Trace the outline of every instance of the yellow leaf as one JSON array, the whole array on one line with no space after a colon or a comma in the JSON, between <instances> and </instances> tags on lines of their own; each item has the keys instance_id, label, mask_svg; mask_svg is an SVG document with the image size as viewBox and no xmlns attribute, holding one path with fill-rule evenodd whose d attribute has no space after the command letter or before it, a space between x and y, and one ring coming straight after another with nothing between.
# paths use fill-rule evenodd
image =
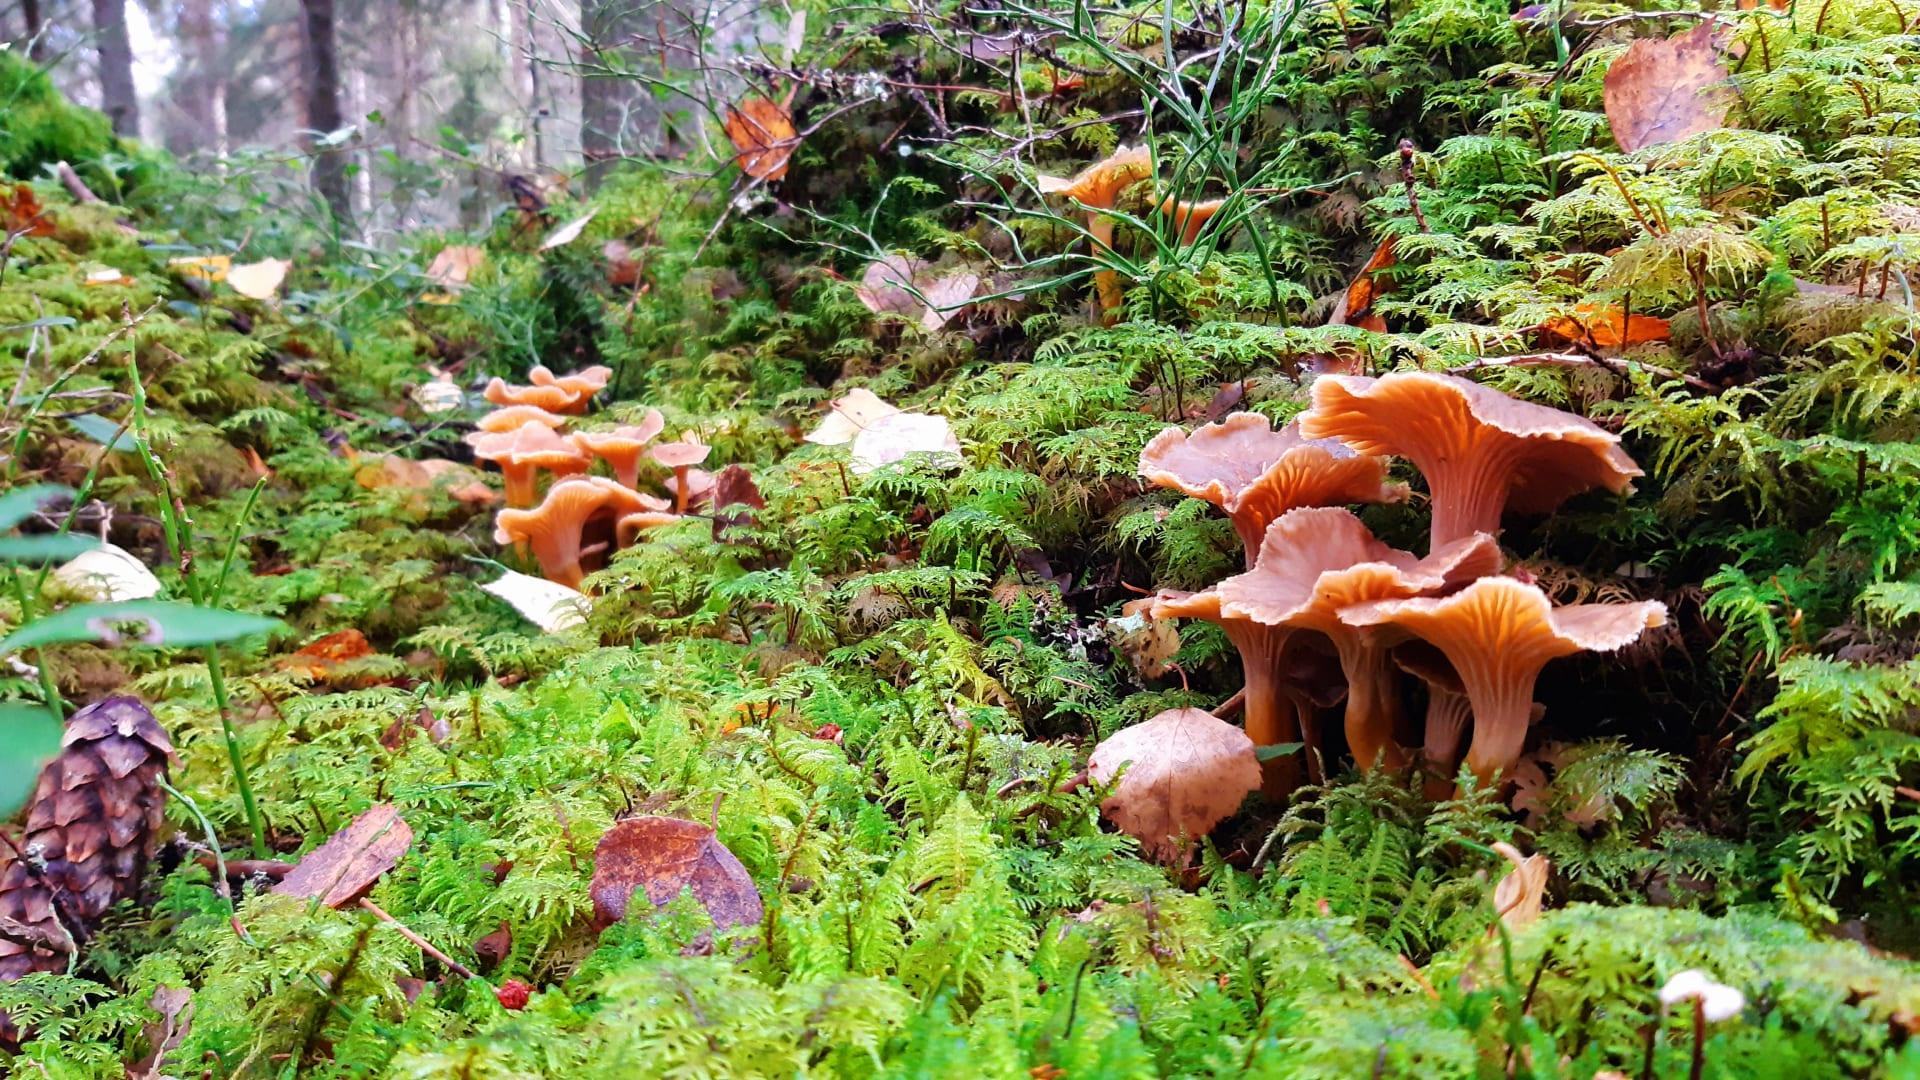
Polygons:
<instances>
[{"instance_id":1,"label":"yellow leaf","mask_svg":"<svg viewBox=\"0 0 1920 1080\"><path fill-rule=\"evenodd\" d=\"M235 292L256 300L269 300L275 297L291 266L290 260L269 258L256 262L232 267L227 276L227 283Z\"/></svg>"},{"instance_id":2,"label":"yellow leaf","mask_svg":"<svg viewBox=\"0 0 1920 1080\"><path fill-rule=\"evenodd\" d=\"M221 254L200 256L170 258L168 265L180 271L184 277L196 278L209 283L225 281L232 264L230 256Z\"/></svg>"}]
</instances>

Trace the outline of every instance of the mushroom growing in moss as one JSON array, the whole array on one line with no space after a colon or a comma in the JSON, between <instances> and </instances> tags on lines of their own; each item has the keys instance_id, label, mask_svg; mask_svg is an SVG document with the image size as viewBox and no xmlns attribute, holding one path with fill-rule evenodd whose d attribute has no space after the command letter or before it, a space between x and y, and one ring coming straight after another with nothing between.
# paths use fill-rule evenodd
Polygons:
<instances>
[{"instance_id":1,"label":"mushroom growing in moss","mask_svg":"<svg viewBox=\"0 0 1920 1080\"><path fill-rule=\"evenodd\" d=\"M1070 180L1046 175L1038 176L1039 190L1045 194L1060 194L1076 200L1087 209L1088 229L1096 254L1110 251L1113 237L1113 219L1104 212L1112 209L1123 191L1132 184L1149 176L1152 168L1150 151L1144 145L1133 147L1120 146L1109 157L1086 168ZM1110 316L1122 303L1122 295L1114 270L1102 269L1093 275L1101 310Z\"/></svg>"},{"instance_id":2,"label":"mushroom growing in moss","mask_svg":"<svg viewBox=\"0 0 1920 1080\"><path fill-rule=\"evenodd\" d=\"M500 408L480 418L476 426L481 433L503 433L512 431L528 424L538 424L554 431L568 423L567 418L532 405L513 405ZM472 443L475 437L470 435L466 438Z\"/></svg>"},{"instance_id":3,"label":"mushroom growing in moss","mask_svg":"<svg viewBox=\"0 0 1920 1080\"><path fill-rule=\"evenodd\" d=\"M612 546L616 521L622 516L650 509L644 496L601 477L574 477L555 483L537 508L501 510L496 517L495 540L502 544L524 544L531 551L547 579L578 590L587 570L582 559L594 545L589 538L589 526L597 521L605 535L601 548Z\"/></svg>"},{"instance_id":4,"label":"mushroom growing in moss","mask_svg":"<svg viewBox=\"0 0 1920 1080\"><path fill-rule=\"evenodd\" d=\"M648 445L664 429L664 419L658 410L649 410L639 424L621 426L605 431L576 433L572 437L575 444L583 451L605 461L618 481L629 488L637 488L640 463Z\"/></svg>"},{"instance_id":5,"label":"mushroom growing in moss","mask_svg":"<svg viewBox=\"0 0 1920 1080\"><path fill-rule=\"evenodd\" d=\"M1424 722L1422 757L1428 776L1426 791L1430 798L1443 798L1451 791L1461 752L1472 717L1471 704L1458 674L1440 651L1422 641L1414 640L1402 643L1393 650L1394 663L1404 672L1417 678L1427 689L1427 707Z\"/></svg>"},{"instance_id":6,"label":"mushroom growing in moss","mask_svg":"<svg viewBox=\"0 0 1920 1080\"><path fill-rule=\"evenodd\" d=\"M690 434L684 434L679 441L655 445L649 455L657 462L671 469L673 473L672 487L676 498L675 512L684 514L692 500L692 487L689 471L695 466L706 460L712 448L700 442ZM711 486L709 477L708 491Z\"/></svg>"},{"instance_id":7,"label":"mushroom growing in moss","mask_svg":"<svg viewBox=\"0 0 1920 1080\"><path fill-rule=\"evenodd\" d=\"M538 470L545 469L560 477L585 472L591 460L572 442L539 423L530 423L512 431L498 434L479 434L471 440L475 459L494 462L501 468L505 481L506 504L510 508L528 508L536 502Z\"/></svg>"},{"instance_id":8,"label":"mushroom growing in moss","mask_svg":"<svg viewBox=\"0 0 1920 1080\"><path fill-rule=\"evenodd\" d=\"M1159 207L1160 212L1171 220L1177 229L1181 229L1181 242L1184 246L1193 244L1208 221L1224 207L1227 200L1223 198L1191 202L1178 200L1170 195L1163 200Z\"/></svg>"},{"instance_id":9,"label":"mushroom growing in moss","mask_svg":"<svg viewBox=\"0 0 1920 1080\"><path fill-rule=\"evenodd\" d=\"M1350 503L1391 503L1406 497L1407 485L1386 482L1388 460L1357 452L1338 441L1304 439L1297 425L1290 422L1275 431L1264 416L1242 411L1188 433L1177 427L1168 427L1153 438L1142 451L1138 473L1148 481L1211 502L1227 513L1242 543L1247 566L1252 567L1270 523L1293 508Z\"/></svg>"},{"instance_id":10,"label":"mushroom growing in moss","mask_svg":"<svg viewBox=\"0 0 1920 1080\"><path fill-rule=\"evenodd\" d=\"M1380 542L1350 511L1338 508L1298 508L1278 518L1266 532L1254 569L1217 584L1222 614L1248 618L1264 625L1320 632L1335 645L1347 683L1346 736L1355 761L1364 769L1401 764L1402 755L1393 735L1399 712L1399 700L1387 645L1376 633L1342 621L1340 611L1356 604L1385 599L1413 597L1450 588L1499 569L1501 557L1493 538L1481 534L1448 544L1423 559Z\"/></svg>"},{"instance_id":11,"label":"mushroom growing in moss","mask_svg":"<svg viewBox=\"0 0 1920 1080\"><path fill-rule=\"evenodd\" d=\"M499 376L489 381L482 394L489 402L503 407L518 406L532 406L555 414L571 414L582 396L558 385L540 385L522 386L509 384Z\"/></svg>"},{"instance_id":12,"label":"mushroom growing in moss","mask_svg":"<svg viewBox=\"0 0 1920 1080\"><path fill-rule=\"evenodd\" d=\"M567 375L557 375L544 365L536 365L529 370L529 382L537 387L548 386L556 387L573 395L574 399L570 405L557 411L575 415L584 413L591 398L607 385L613 375L611 367L595 365Z\"/></svg>"},{"instance_id":13,"label":"mushroom growing in moss","mask_svg":"<svg viewBox=\"0 0 1920 1080\"><path fill-rule=\"evenodd\" d=\"M1313 408L1299 419L1302 432L1311 437L1337 439L1366 454L1405 456L1425 475L1432 497L1431 541L1435 547L1480 532L1498 535L1503 510L1531 513L1548 512L1574 494L1598 486L1622 494L1642 472L1620 447L1618 437L1580 416L1520 400L1462 377L1411 370L1378 377L1328 375L1312 383Z\"/></svg>"},{"instance_id":14,"label":"mushroom growing in moss","mask_svg":"<svg viewBox=\"0 0 1920 1080\"><path fill-rule=\"evenodd\" d=\"M1451 596L1374 601L1343 609L1341 619L1356 627L1395 625L1437 647L1454 667L1472 707L1473 732L1465 762L1483 782L1512 770L1519 759L1528 729L1537 675L1549 660L1583 651L1615 651L1635 641L1645 630L1664 625L1667 608L1657 601L1581 604L1554 608L1542 590L1509 577L1484 577Z\"/></svg>"}]
</instances>

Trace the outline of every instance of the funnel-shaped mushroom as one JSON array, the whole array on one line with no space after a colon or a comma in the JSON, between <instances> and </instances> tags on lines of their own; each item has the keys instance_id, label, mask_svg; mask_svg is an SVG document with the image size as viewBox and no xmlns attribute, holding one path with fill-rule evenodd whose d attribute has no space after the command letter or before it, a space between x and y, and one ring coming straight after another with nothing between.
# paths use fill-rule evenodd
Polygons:
<instances>
[{"instance_id":1,"label":"funnel-shaped mushroom","mask_svg":"<svg viewBox=\"0 0 1920 1080\"><path fill-rule=\"evenodd\" d=\"M501 510L496 517L495 541L504 544L524 544L531 550L546 579L578 589L586 571L582 564L584 541L591 519L605 516L608 536L612 531L612 522L622 516L649 509L645 497L610 480L597 477L576 477L557 482L537 508Z\"/></svg>"},{"instance_id":2,"label":"funnel-shaped mushroom","mask_svg":"<svg viewBox=\"0 0 1920 1080\"><path fill-rule=\"evenodd\" d=\"M1356 604L1439 591L1500 569L1500 553L1492 538L1482 534L1445 546L1423 559L1379 542L1351 512L1337 508L1300 508L1282 515L1267 531L1254 569L1217 584L1222 614L1249 618L1264 625L1318 631L1335 645L1348 684L1345 729L1354 760L1364 769L1401 764L1401 752L1392 737L1399 710L1389 652L1377 635L1341 620L1339 611Z\"/></svg>"},{"instance_id":3,"label":"funnel-shaped mushroom","mask_svg":"<svg viewBox=\"0 0 1920 1080\"><path fill-rule=\"evenodd\" d=\"M674 478L673 488L676 496L676 512L685 513L691 501L691 485L689 479L689 470L706 459L712 449L707 445L699 442L690 434L684 434L679 441L655 445L650 452L655 461L672 469Z\"/></svg>"},{"instance_id":4,"label":"funnel-shaped mushroom","mask_svg":"<svg viewBox=\"0 0 1920 1080\"><path fill-rule=\"evenodd\" d=\"M684 505L689 509L707 501L713 494L717 482L715 474L699 468L688 468L683 478L677 473L666 480L665 485L669 491L675 495L676 503L681 502L681 488L685 487Z\"/></svg>"},{"instance_id":5,"label":"funnel-shaped mushroom","mask_svg":"<svg viewBox=\"0 0 1920 1080\"><path fill-rule=\"evenodd\" d=\"M1504 509L1533 514L1551 510L1572 495L1597 485L1621 494L1642 472L1619 446L1619 437L1572 413L1519 400L1461 377L1416 371L1378 377L1324 376L1313 382L1313 409L1300 417L1301 432L1313 437L1338 439L1364 453L1402 456L1413 462L1426 478L1433 500L1431 536L1434 547L1481 531L1497 535Z\"/></svg>"},{"instance_id":6,"label":"funnel-shaped mushroom","mask_svg":"<svg viewBox=\"0 0 1920 1080\"><path fill-rule=\"evenodd\" d=\"M1184 246L1193 244L1208 221L1224 207L1227 200L1223 198L1193 202L1180 201L1169 195L1161 203L1159 209L1162 214L1168 217L1181 232L1181 242Z\"/></svg>"},{"instance_id":7,"label":"funnel-shaped mushroom","mask_svg":"<svg viewBox=\"0 0 1920 1080\"><path fill-rule=\"evenodd\" d=\"M1070 180L1043 175L1037 179L1041 193L1062 195L1075 199L1088 209L1088 230L1097 253L1111 250L1113 219L1103 212L1112 209L1120 194L1130 185L1150 175L1152 167L1150 151L1144 145L1135 147L1120 146L1108 158L1089 166ZM1109 313L1118 308L1122 299L1115 271L1102 269L1094 274L1096 290L1102 310Z\"/></svg>"},{"instance_id":8,"label":"funnel-shaped mushroom","mask_svg":"<svg viewBox=\"0 0 1920 1080\"><path fill-rule=\"evenodd\" d=\"M1406 485L1386 482L1387 459L1361 454L1333 440L1307 440L1293 422L1274 431L1265 417L1252 413L1235 413L1219 422L1205 425L1189 433L1171 426L1154 437L1142 451L1138 472L1149 482L1209 501L1227 513L1242 542L1247 566L1252 567L1270 523L1290 509L1352 502L1389 503L1406 497Z\"/></svg>"},{"instance_id":9,"label":"funnel-shaped mushroom","mask_svg":"<svg viewBox=\"0 0 1920 1080\"><path fill-rule=\"evenodd\" d=\"M572 437L574 443L583 451L605 461L620 483L630 488L637 487L640 462L648 444L664 429L664 419L658 410L649 410L639 424L621 426L607 431L575 433Z\"/></svg>"},{"instance_id":10,"label":"funnel-shaped mushroom","mask_svg":"<svg viewBox=\"0 0 1920 1080\"><path fill-rule=\"evenodd\" d=\"M482 417L477 424L479 431L486 433L503 433L512 431L528 424L538 424L554 431L568 422L566 418L532 405L515 405L498 409ZM469 436L467 441L472 442L474 437Z\"/></svg>"},{"instance_id":11,"label":"funnel-shaped mushroom","mask_svg":"<svg viewBox=\"0 0 1920 1080\"><path fill-rule=\"evenodd\" d=\"M590 459L569 440L540 424L532 423L502 434L480 434L472 439L475 459L494 462L499 465L505 478L506 501L509 508L524 508L532 506L535 500L537 471L544 468L559 477L583 472L590 466Z\"/></svg>"},{"instance_id":12,"label":"funnel-shaped mushroom","mask_svg":"<svg viewBox=\"0 0 1920 1080\"><path fill-rule=\"evenodd\" d=\"M1393 650L1393 661L1402 671L1419 679L1426 688L1428 703L1424 722L1423 757L1428 772L1427 793L1432 799L1444 798L1451 789L1472 715L1471 704L1458 674L1440 651L1422 641L1404 642Z\"/></svg>"},{"instance_id":13,"label":"funnel-shaped mushroom","mask_svg":"<svg viewBox=\"0 0 1920 1080\"><path fill-rule=\"evenodd\" d=\"M485 387L484 396L488 401L501 406L532 406L551 413L568 414L575 412L575 405L583 400L582 395L556 385L518 386L506 383L504 379L495 376Z\"/></svg>"},{"instance_id":14,"label":"funnel-shaped mushroom","mask_svg":"<svg viewBox=\"0 0 1920 1080\"><path fill-rule=\"evenodd\" d=\"M553 386L574 395L575 399L572 404L561 411L576 415L585 412L589 400L607 385L613 373L611 368L600 365L591 366L580 371L562 376L556 375L544 365L535 365L529 372L529 381L535 386Z\"/></svg>"},{"instance_id":15,"label":"funnel-shaped mushroom","mask_svg":"<svg viewBox=\"0 0 1920 1080\"><path fill-rule=\"evenodd\" d=\"M626 548L637 541L640 533L646 530L676 523L686 519L683 515L671 512L668 508L671 504L664 500L657 500L658 505L623 515L616 521L616 538L619 547Z\"/></svg>"},{"instance_id":16,"label":"funnel-shaped mushroom","mask_svg":"<svg viewBox=\"0 0 1920 1080\"><path fill-rule=\"evenodd\" d=\"M1341 619L1355 626L1394 625L1423 639L1441 651L1452 664L1471 703L1474 731L1465 762L1482 781L1512 770L1520 756L1528 727L1537 675L1549 660L1583 651L1614 651L1634 642L1645 630L1665 624L1667 608L1659 602L1572 605L1555 609L1540 588L1509 577L1486 577L1447 597L1375 601L1342 610Z\"/></svg>"}]
</instances>

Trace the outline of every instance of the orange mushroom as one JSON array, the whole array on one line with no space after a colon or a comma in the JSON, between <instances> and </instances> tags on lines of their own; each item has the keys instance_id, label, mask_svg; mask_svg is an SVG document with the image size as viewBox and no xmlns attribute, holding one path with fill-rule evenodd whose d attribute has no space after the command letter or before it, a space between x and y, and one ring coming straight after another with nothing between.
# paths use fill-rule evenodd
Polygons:
<instances>
[{"instance_id":1,"label":"orange mushroom","mask_svg":"<svg viewBox=\"0 0 1920 1080\"><path fill-rule=\"evenodd\" d=\"M620 483L630 488L637 488L640 462L648 444L664 429L664 419L658 410L650 409L639 424L621 426L607 431L575 433L572 437L574 443L583 451L605 461Z\"/></svg>"},{"instance_id":2,"label":"orange mushroom","mask_svg":"<svg viewBox=\"0 0 1920 1080\"><path fill-rule=\"evenodd\" d=\"M671 504L664 500L655 500L659 505L623 515L616 522L616 534L618 545L622 548L630 546L637 541L640 532L686 520L684 515L671 512L668 508Z\"/></svg>"},{"instance_id":3,"label":"orange mushroom","mask_svg":"<svg viewBox=\"0 0 1920 1080\"><path fill-rule=\"evenodd\" d=\"M675 495L678 503L682 484L686 487L685 506L694 507L708 500L714 493L717 483L715 474L699 468L688 468L685 473L684 480L677 474L664 481L667 489Z\"/></svg>"},{"instance_id":4,"label":"orange mushroom","mask_svg":"<svg viewBox=\"0 0 1920 1080\"><path fill-rule=\"evenodd\" d=\"M673 489L676 496L676 511L683 514L692 500L689 470L706 459L712 449L689 434L684 434L679 441L655 445L649 455L657 462L673 470Z\"/></svg>"},{"instance_id":5,"label":"orange mushroom","mask_svg":"<svg viewBox=\"0 0 1920 1080\"><path fill-rule=\"evenodd\" d=\"M1415 640L1401 643L1393 651L1394 663L1404 672L1415 677L1426 687L1427 696L1422 755L1428 775L1426 790L1430 798L1443 799L1451 790L1472 715L1471 704L1458 674L1440 651L1422 641Z\"/></svg>"},{"instance_id":6,"label":"orange mushroom","mask_svg":"<svg viewBox=\"0 0 1920 1080\"><path fill-rule=\"evenodd\" d=\"M525 544L531 551L547 579L578 590L587 570L582 559L594 545L587 541L589 525L599 518L609 539L598 546L602 551L613 541L614 523L622 516L649 509L647 498L608 479L596 477L573 477L556 482L537 508L501 510L496 517L495 540L502 544Z\"/></svg>"},{"instance_id":7,"label":"orange mushroom","mask_svg":"<svg viewBox=\"0 0 1920 1080\"><path fill-rule=\"evenodd\" d=\"M1537 675L1549 660L1583 651L1615 651L1637 640L1645 630L1665 624L1666 606L1656 601L1576 605L1554 608L1542 590L1509 577L1484 577L1451 596L1374 601L1343 609L1341 620L1358 627L1392 625L1420 637L1443 653L1456 671L1473 710L1473 732L1465 762L1482 781L1512 770L1520 757L1529 724Z\"/></svg>"},{"instance_id":8,"label":"orange mushroom","mask_svg":"<svg viewBox=\"0 0 1920 1080\"><path fill-rule=\"evenodd\" d=\"M535 365L528 373L530 383L537 387L552 386L573 394L575 399L570 405L559 410L574 415L584 413L590 399L607 385L613 373L611 368L601 365L595 365L567 375L556 375L544 365Z\"/></svg>"},{"instance_id":9,"label":"orange mushroom","mask_svg":"<svg viewBox=\"0 0 1920 1080\"><path fill-rule=\"evenodd\" d=\"M500 408L482 417L477 424L479 431L486 433L500 433L509 432L528 424L539 424L553 431L568 423L566 418L533 405L515 405ZM468 441L473 442L473 436L468 436Z\"/></svg>"},{"instance_id":10,"label":"orange mushroom","mask_svg":"<svg viewBox=\"0 0 1920 1080\"><path fill-rule=\"evenodd\" d=\"M551 413L572 414L576 411L575 406L583 400L582 395L557 385L518 386L506 383L504 379L495 376L486 386L483 395L488 401L501 406L532 406Z\"/></svg>"},{"instance_id":11,"label":"orange mushroom","mask_svg":"<svg viewBox=\"0 0 1920 1080\"><path fill-rule=\"evenodd\" d=\"M1113 219L1104 212L1113 208L1119 196L1127 187L1151 175L1152 165L1150 151L1143 145L1134 147L1120 146L1109 157L1086 168L1070 180L1046 175L1038 176L1038 189L1045 194L1060 194L1076 200L1088 210L1088 228L1096 254L1112 250ZM1114 271L1103 269L1094 274L1096 292L1103 312L1111 313L1121 305L1122 294Z\"/></svg>"},{"instance_id":12,"label":"orange mushroom","mask_svg":"<svg viewBox=\"0 0 1920 1080\"><path fill-rule=\"evenodd\" d=\"M1378 541L1352 513L1342 508L1298 508L1278 518L1266 532L1254 569L1217 584L1222 615L1244 617L1264 625L1320 632L1335 645L1347 683L1346 736L1356 762L1364 769L1399 766L1404 758L1393 736L1400 709L1388 650L1378 634L1340 620L1341 609L1382 599L1413 597L1447 589L1500 569L1501 555L1493 539L1483 533L1442 547L1423 559Z\"/></svg>"},{"instance_id":13,"label":"orange mushroom","mask_svg":"<svg viewBox=\"0 0 1920 1080\"><path fill-rule=\"evenodd\" d=\"M1622 494L1642 472L1619 446L1619 437L1572 413L1519 400L1461 377L1411 370L1378 377L1325 375L1312 383L1313 408L1299 419L1302 432L1311 437L1339 439L1363 453L1406 457L1425 475L1432 497L1431 541L1436 546L1481 532L1497 535L1504 509L1533 514L1550 511L1572 495L1597 485Z\"/></svg>"},{"instance_id":14,"label":"orange mushroom","mask_svg":"<svg viewBox=\"0 0 1920 1080\"><path fill-rule=\"evenodd\" d=\"M501 468L505 481L507 506L511 508L527 508L536 502L537 470L546 469L559 477L587 471L591 460L574 444L541 424L531 423L511 431L497 434L481 433L472 439L475 459L494 462Z\"/></svg>"},{"instance_id":15,"label":"orange mushroom","mask_svg":"<svg viewBox=\"0 0 1920 1080\"><path fill-rule=\"evenodd\" d=\"M1192 202L1180 201L1169 195L1162 202L1159 207L1160 212L1169 218L1181 232L1181 243L1185 245L1193 244L1208 221L1224 207L1227 201L1223 198Z\"/></svg>"},{"instance_id":16,"label":"orange mushroom","mask_svg":"<svg viewBox=\"0 0 1920 1080\"><path fill-rule=\"evenodd\" d=\"M1138 473L1150 482L1213 503L1228 514L1242 543L1247 565L1252 566L1271 522L1293 508L1354 502L1391 503L1406 497L1407 485L1386 482L1387 459L1358 453L1336 440L1306 440L1293 422L1274 430L1262 415L1241 412L1188 433L1177 427L1168 427L1152 439L1142 451Z\"/></svg>"}]
</instances>

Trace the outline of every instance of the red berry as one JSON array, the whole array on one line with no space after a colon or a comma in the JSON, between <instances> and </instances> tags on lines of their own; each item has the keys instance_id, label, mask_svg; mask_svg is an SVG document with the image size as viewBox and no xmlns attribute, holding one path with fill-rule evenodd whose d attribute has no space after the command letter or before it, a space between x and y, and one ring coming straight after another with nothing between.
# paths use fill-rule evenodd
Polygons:
<instances>
[{"instance_id":1,"label":"red berry","mask_svg":"<svg viewBox=\"0 0 1920 1080\"><path fill-rule=\"evenodd\" d=\"M503 1007L512 1011L521 1010L527 1005L533 988L527 983L518 979L508 979L496 989L496 998Z\"/></svg>"}]
</instances>

